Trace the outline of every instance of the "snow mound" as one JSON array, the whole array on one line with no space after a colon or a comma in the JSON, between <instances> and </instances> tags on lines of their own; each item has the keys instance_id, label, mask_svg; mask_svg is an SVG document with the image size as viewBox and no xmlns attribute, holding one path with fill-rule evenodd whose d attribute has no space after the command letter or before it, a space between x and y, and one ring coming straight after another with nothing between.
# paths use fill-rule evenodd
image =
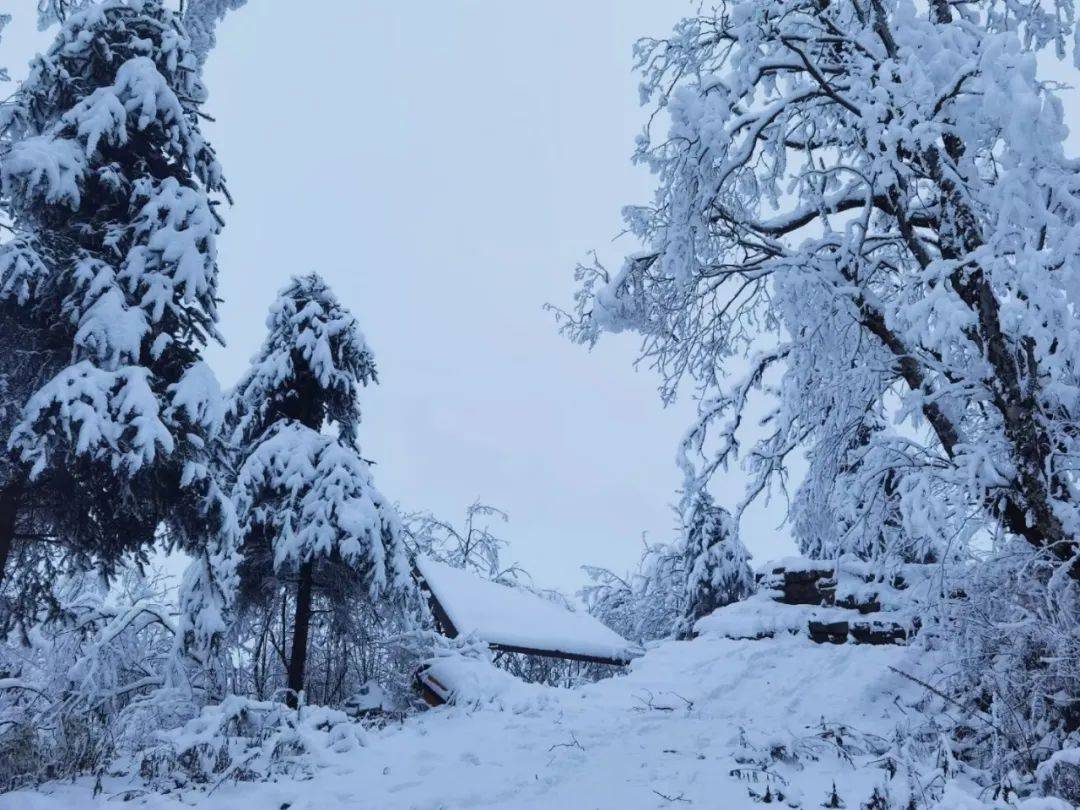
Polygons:
<instances>
[{"instance_id":1,"label":"snow mound","mask_svg":"<svg viewBox=\"0 0 1080 810\"><path fill-rule=\"evenodd\" d=\"M452 653L428 661L420 675L422 681L446 703L469 706L475 709L486 705L501 709L521 711L533 706L543 706L553 700L551 696L555 691L537 684L525 683L484 658Z\"/></svg>"},{"instance_id":2,"label":"snow mound","mask_svg":"<svg viewBox=\"0 0 1080 810\"><path fill-rule=\"evenodd\" d=\"M774 601L775 591L762 590L747 599L728 606L702 618L695 623L694 629L697 634L715 634L734 639L760 639L786 634L805 634L810 619L815 617L821 609L813 606L803 605L787 605Z\"/></svg>"}]
</instances>

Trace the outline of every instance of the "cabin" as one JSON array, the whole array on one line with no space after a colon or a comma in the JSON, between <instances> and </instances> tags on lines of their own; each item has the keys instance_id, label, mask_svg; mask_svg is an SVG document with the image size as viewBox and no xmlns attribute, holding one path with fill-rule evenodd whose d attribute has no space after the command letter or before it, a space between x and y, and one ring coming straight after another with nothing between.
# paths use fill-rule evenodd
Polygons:
<instances>
[{"instance_id":1,"label":"cabin","mask_svg":"<svg viewBox=\"0 0 1080 810\"><path fill-rule=\"evenodd\" d=\"M470 572L424 557L414 559L414 576L427 599L439 632L450 638L468 634L488 644L492 650L541 656L615 666L624 666L644 652L639 646L627 640L584 611L573 611L530 592L486 580ZM425 699L431 706L446 702L453 691L453 685L443 683L424 671L416 675Z\"/></svg>"}]
</instances>

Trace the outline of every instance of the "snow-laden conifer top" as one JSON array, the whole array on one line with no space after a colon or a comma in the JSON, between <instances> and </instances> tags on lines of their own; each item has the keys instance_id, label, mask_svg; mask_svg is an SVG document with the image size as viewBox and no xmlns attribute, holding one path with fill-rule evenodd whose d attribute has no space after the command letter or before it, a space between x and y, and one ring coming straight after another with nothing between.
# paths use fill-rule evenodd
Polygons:
<instances>
[{"instance_id":1,"label":"snow-laden conifer top","mask_svg":"<svg viewBox=\"0 0 1080 810\"><path fill-rule=\"evenodd\" d=\"M374 597L388 589L404 590L410 581L395 508L375 487L369 464L359 454L356 439L360 418L357 396L362 387L376 379L375 362L355 317L336 298L321 276L313 273L291 279L271 306L267 321L268 333L252 364L232 393L229 409L240 459L232 495L243 532L266 532L272 546L273 570L334 556L365 574L369 594Z\"/></svg>"},{"instance_id":2,"label":"snow-laden conifer top","mask_svg":"<svg viewBox=\"0 0 1080 810\"><path fill-rule=\"evenodd\" d=\"M282 290L272 306L266 321L268 333L250 368L237 385L233 394L233 407L237 416L237 438L253 438L278 416L299 417L294 411L305 393L310 395L303 418L304 422L317 429L332 422L345 440L353 440L360 417L356 395L361 387L376 380L375 360L355 317L339 302L319 274L313 273L295 278ZM317 403L318 412L312 412L313 403Z\"/></svg>"}]
</instances>

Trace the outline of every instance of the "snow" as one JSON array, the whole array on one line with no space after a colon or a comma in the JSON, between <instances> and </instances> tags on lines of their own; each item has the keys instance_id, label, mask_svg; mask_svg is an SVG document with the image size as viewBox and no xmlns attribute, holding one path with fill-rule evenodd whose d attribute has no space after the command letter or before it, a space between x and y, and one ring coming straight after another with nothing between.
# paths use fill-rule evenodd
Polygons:
<instances>
[{"instance_id":1,"label":"snow","mask_svg":"<svg viewBox=\"0 0 1080 810\"><path fill-rule=\"evenodd\" d=\"M464 570L424 557L417 557L416 564L433 594L446 611L459 635L476 637L489 644L493 644L627 661L639 653L638 648L585 612L572 612L531 592L490 582Z\"/></svg>"},{"instance_id":2,"label":"snow","mask_svg":"<svg viewBox=\"0 0 1080 810\"><path fill-rule=\"evenodd\" d=\"M1040 765L1038 770L1039 776L1050 770L1057 764L1066 764L1080 767L1080 748L1067 748L1053 754L1050 758Z\"/></svg>"},{"instance_id":3,"label":"snow","mask_svg":"<svg viewBox=\"0 0 1080 810\"><path fill-rule=\"evenodd\" d=\"M178 382L169 386L168 390L171 400L170 412L183 417L191 424L203 425L211 435L217 435L224 421L224 402L219 383L211 368L205 362L199 361L191 365L184 373Z\"/></svg>"},{"instance_id":4,"label":"snow","mask_svg":"<svg viewBox=\"0 0 1080 810\"><path fill-rule=\"evenodd\" d=\"M21 306L26 305L39 285L47 278L50 272L35 247L33 241L21 236L17 236L0 246L0 300L13 300Z\"/></svg>"},{"instance_id":5,"label":"snow","mask_svg":"<svg viewBox=\"0 0 1080 810\"><path fill-rule=\"evenodd\" d=\"M834 569L835 563L830 560L816 560L801 556L788 556L775 559L771 559L758 567L758 573L769 574L781 569L794 573L808 573L822 570L827 571Z\"/></svg>"},{"instance_id":6,"label":"snow","mask_svg":"<svg viewBox=\"0 0 1080 810\"><path fill-rule=\"evenodd\" d=\"M465 706L493 705L504 710L535 710L538 701L543 701L547 693L551 691L540 685L525 683L504 670L498 669L490 661L458 655L445 655L428 662L421 675L423 682L445 702Z\"/></svg>"},{"instance_id":7,"label":"snow","mask_svg":"<svg viewBox=\"0 0 1080 810\"><path fill-rule=\"evenodd\" d=\"M354 438L360 415L356 394L362 387L377 380L374 356L354 315L338 301L323 279L316 272L294 278L278 293L266 321L267 335L251 366L238 383L231 396L231 407L236 416L235 441L252 440L265 430L266 422L283 397L288 397L298 378L310 373L318 382L328 414L332 414L340 435L347 440Z\"/></svg>"},{"instance_id":8,"label":"snow","mask_svg":"<svg viewBox=\"0 0 1080 810\"><path fill-rule=\"evenodd\" d=\"M345 701L345 710L350 714L354 715L373 711L394 710L394 703L392 697L377 682L369 681L361 686L354 695Z\"/></svg>"},{"instance_id":9,"label":"snow","mask_svg":"<svg viewBox=\"0 0 1080 810\"><path fill-rule=\"evenodd\" d=\"M157 400L151 387L149 369L139 366L126 366L113 371L101 370L88 361L82 361L63 370L31 396L24 409L22 420L11 434L8 445L32 465L31 474L34 478L44 470L48 460L50 434L60 434L73 443L77 453L107 459L114 469L136 471L153 462L158 452L171 453L176 443L160 419ZM48 424L52 430L39 430L42 424Z\"/></svg>"},{"instance_id":10,"label":"snow","mask_svg":"<svg viewBox=\"0 0 1080 810\"><path fill-rule=\"evenodd\" d=\"M1018 4L886 4L869 15L858 5L759 0L679 24L670 39L642 40L636 51L644 101L656 105L669 133L643 133L634 156L659 178L651 205L628 209L628 230L643 247L612 277L600 266L580 269L576 313L563 323L571 337L592 345L600 331L638 331L666 402L691 381L700 411L680 450L688 497L741 457L750 489L736 511L780 483L798 455L810 463L789 515L804 553L837 558L836 603L879 604L900 622L925 589L937 590L944 623L910 647L811 644L806 624L853 615L835 607L775 605L771 590L697 621L697 640L656 643L624 674L574 691L522 683L491 664L487 645L630 661L638 650L595 618L426 558L417 565L463 639L427 664L451 705L397 722L354 724L339 710L228 697L154 742L220 776L210 789L179 782L159 796L123 770L0 797L0 808L102 807L117 799L148 808L504 807L811 806L977 808L987 805L964 762L1007 785L1045 752L1037 778L1072 774L1080 759L1067 710L1076 680L1076 583L1016 557L1001 534L1015 534L1069 561L1080 534L1075 471L1080 333L1075 327L1080 275L1079 163L1064 157L1067 133L1059 86L1039 80L1035 50L1054 40L1062 54L1075 13L1065 0L1051 14L1017 11ZM200 65L220 17L243 0L194 0L187 10L198 45L158 0L110 0L67 18L59 39L0 114L6 147L0 177L13 246L0 248L0 296L18 301L45 365L26 391L14 391L8 450L29 468L45 529L53 528L49 466L72 465L80 481L101 466L139 478L134 490L116 474L85 485L117 486L118 519L170 520L168 541L196 554L181 591L179 620L161 613L145 671L179 684L180 667L155 660L187 644L200 696L240 682L213 677L213 641L227 631L240 531L208 448L224 414L210 369L193 361L216 334L220 167L199 130ZM364 335L314 275L295 281L271 316L271 338L238 389L237 434L258 445L234 471L243 526L275 529L275 564L329 554L372 567L372 593L408 574L394 507L376 490L356 445L357 390L376 376ZM689 582L690 608L703 589L735 596L750 589L746 555L722 520L692 543L655 553ZM97 629L96 649L54 673L75 696L104 692L118 638L151 608L140 602ZM840 553L957 565L991 537L994 556L959 580L896 578L844 560ZM239 785L250 759L220 774L216 752L252 747L240 717L263 735L254 774L285 761L272 780ZM279 412L309 372L328 395L313 425L286 422ZM614 595L636 608L655 594L663 614L663 592L624 584ZM769 344L740 381L720 376L761 343ZM985 734L951 718L957 707L994 718ZM0 687L36 692L20 666ZM741 451L747 416L768 428ZM1012 806L1059 810L1062 801L1035 798ZM949 692L918 686L951 671ZM869 627L891 627L886 613L860 615ZM77 766L88 771L99 753L83 747ZM74 558L96 560L102 548L85 547ZM757 391L776 403L755 414ZM20 523L40 517L18 502ZM786 573L814 570L794 559Z\"/></svg>"},{"instance_id":11,"label":"snow","mask_svg":"<svg viewBox=\"0 0 1080 810\"><path fill-rule=\"evenodd\" d=\"M698 807L750 810L760 807L749 791L764 792L767 782L752 777L755 762L766 761L777 785L807 808L821 806L834 781L847 808L859 807L886 778L878 753L897 724L905 721L922 690L888 668L921 673L936 663L923 651L891 646L817 645L794 635L765 641L731 640L709 633L692 641L660 643L633 663L628 674L575 690L550 688L476 675L476 685L498 689L492 700L446 706L360 734L363 746L342 752L319 743L316 773L251 783L224 782L213 792L175 789L170 795L153 794L125 778L105 777L100 796L92 797L93 778L49 784L36 793L23 791L0 796L0 810L105 810L130 795L130 806L146 810L288 808L292 810L343 810L353 808L444 810L491 807L503 810ZM948 807L983 807L965 791L953 786ZM841 730L849 759L837 749L829 730ZM1053 804L1032 804L1030 809L1058 810ZM889 784L894 799L898 798L897 783Z\"/></svg>"},{"instance_id":12,"label":"snow","mask_svg":"<svg viewBox=\"0 0 1080 810\"><path fill-rule=\"evenodd\" d=\"M237 474L233 495L241 525L246 532L259 523L273 528L274 570L289 561L302 562L337 552L346 561L369 574L369 593L377 597L386 587L401 588L408 579L408 569L395 510L374 485L369 465L356 451L333 436L324 435L294 420L277 421L245 458Z\"/></svg>"},{"instance_id":13,"label":"snow","mask_svg":"<svg viewBox=\"0 0 1080 810\"><path fill-rule=\"evenodd\" d=\"M132 228L137 242L128 253L119 278L140 292L139 305L147 311L151 322L158 323L167 310L183 319L186 310L202 306L211 317L216 313L213 297L217 276L215 237L219 227L204 192L183 186L172 177L159 181L141 178L134 182L134 198L141 206Z\"/></svg>"},{"instance_id":14,"label":"snow","mask_svg":"<svg viewBox=\"0 0 1080 810\"><path fill-rule=\"evenodd\" d=\"M74 209L79 206L81 199L81 184L87 167L82 148L73 140L42 135L25 138L13 145L7 154L1 171L4 193L10 195L17 189L27 196L37 193L49 204L66 205Z\"/></svg>"},{"instance_id":15,"label":"snow","mask_svg":"<svg viewBox=\"0 0 1080 810\"><path fill-rule=\"evenodd\" d=\"M108 263L87 257L76 265L73 278L85 296L85 301L71 305L71 315L79 318L79 327L74 338L75 345L104 368L114 369L123 363L137 363L143 340L148 330L146 315L139 308L128 306L114 270Z\"/></svg>"},{"instance_id":16,"label":"snow","mask_svg":"<svg viewBox=\"0 0 1080 810\"><path fill-rule=\"evenodd\" d=\"M806 635L809 620L831 621L846 618L845 611L808 605L787 605L774 601L773 597L777 592L763 589L747 599L704 617L694 624L694 630L698 633L713 633L735 639L755 639L790 634Z\"/></svg>"},{"instance_id":17,"label":"snow","mask_svg":"<svg viewBox=\"0 0 1080 810\"><path fill-rule=\"evenodd\" d=\"M184 22L192 42L192 47L201 62L216 44L216 27L229 10L237 9L244 4L247 0L189 0L184 15Z\"/></svg>"}]
</instances>

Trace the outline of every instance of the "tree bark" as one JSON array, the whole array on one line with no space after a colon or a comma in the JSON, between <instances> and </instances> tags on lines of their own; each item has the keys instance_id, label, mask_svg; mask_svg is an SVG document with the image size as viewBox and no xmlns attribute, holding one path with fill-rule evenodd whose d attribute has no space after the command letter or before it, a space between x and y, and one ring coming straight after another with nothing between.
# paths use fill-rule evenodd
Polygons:
<instances>
[{"instance_id":1,"label":"tree bark","mask_svg":"<svg viewBox=\"0 0 1080 810\"><path fill-rule=\"evenodd\" d=\"M1068 565L1067 573L1073 578L1080 580L1080 563L1075 558L1077 547L1075 540L1067 535L1049 505L1049 493L1037 472L1045 468L1046 439L1035 430L1034 405L1025 410L1020 408L1004 409L1006 435L1012 442L1019 472L1017 492L998 492L989 494L985 505L990 514L1001 520L1006 530L1022 537L1037 548L1049 550L1055 557ZM881 313L858 299L863 325L885 345L897 359L900 374L912 391L927 391L926 382L921 366L895 333L888 328ZM922 411L941 443L946 455L952 458L960 438L958 430L936 402L922 404ZM1061 494L1067 499L1067 491ZM1036 437L1025 441L1028 436Z\"/></svg>"},{"instance_id":2,"label":"tree bark","mask_svg":"<svg viewBox=\"0 0 1080 810\"><path fill-rule=\"evenodd\" d=\"M1007 528L1038 547L1047 548L1061 560L1070 564L1069 574L1080 580L1080 562L1076 558L1079 540L1067 530L1054 511L1053 502L1071 504L1069 483L1053 462L1056 447L1041 417L1036 389L1041 376L1033 353L1028 349L1024 368L1025 348L1035 345L1032 338L1023 335L1012 344L1002 328L997 297L981 268L970 262L954 271L951 282L959 297L977 316L977 338L993 373L986 382L994 405L1001 415L1005 436L1012 446L1017 473L1015 482L1019 497L1006 492L997 510ZM985 243L978 220L953 174L966 152L964 142L954 134L943 136L944 149L930 148L925 161L931 176L943 192L943 203L953 210L953 233L940 233L942 257L961 261ZM937 24L952 24L955 15L948 0L931 0L932 18ZM949 171L943 164L953 163Z\"/></svg>"},{"instance_id":3,"label":"tree bark","mask_svg":"<svg viewBox=\"0 0 1080 810\"><path fill-rule=\"evenodd\" d=\"M24 487L21 480L15 480L0 491L0 584L5 578L7 561L13 548L19 507L21 502Z\"/></svg>"},{"instance_id":4,"label":"tree bark","mask_svg":"<svg viewBox=\"0 0 1080 810\"><path fill-rule=\"evenodd\" d=\"M313 582L313 563L309 560L300 566L294 618L293 640L288 671L288 691L285 703L292 708L299 706L299 696L304 687L307 650L311 617Z\"/></svg>"}]
</instances>

